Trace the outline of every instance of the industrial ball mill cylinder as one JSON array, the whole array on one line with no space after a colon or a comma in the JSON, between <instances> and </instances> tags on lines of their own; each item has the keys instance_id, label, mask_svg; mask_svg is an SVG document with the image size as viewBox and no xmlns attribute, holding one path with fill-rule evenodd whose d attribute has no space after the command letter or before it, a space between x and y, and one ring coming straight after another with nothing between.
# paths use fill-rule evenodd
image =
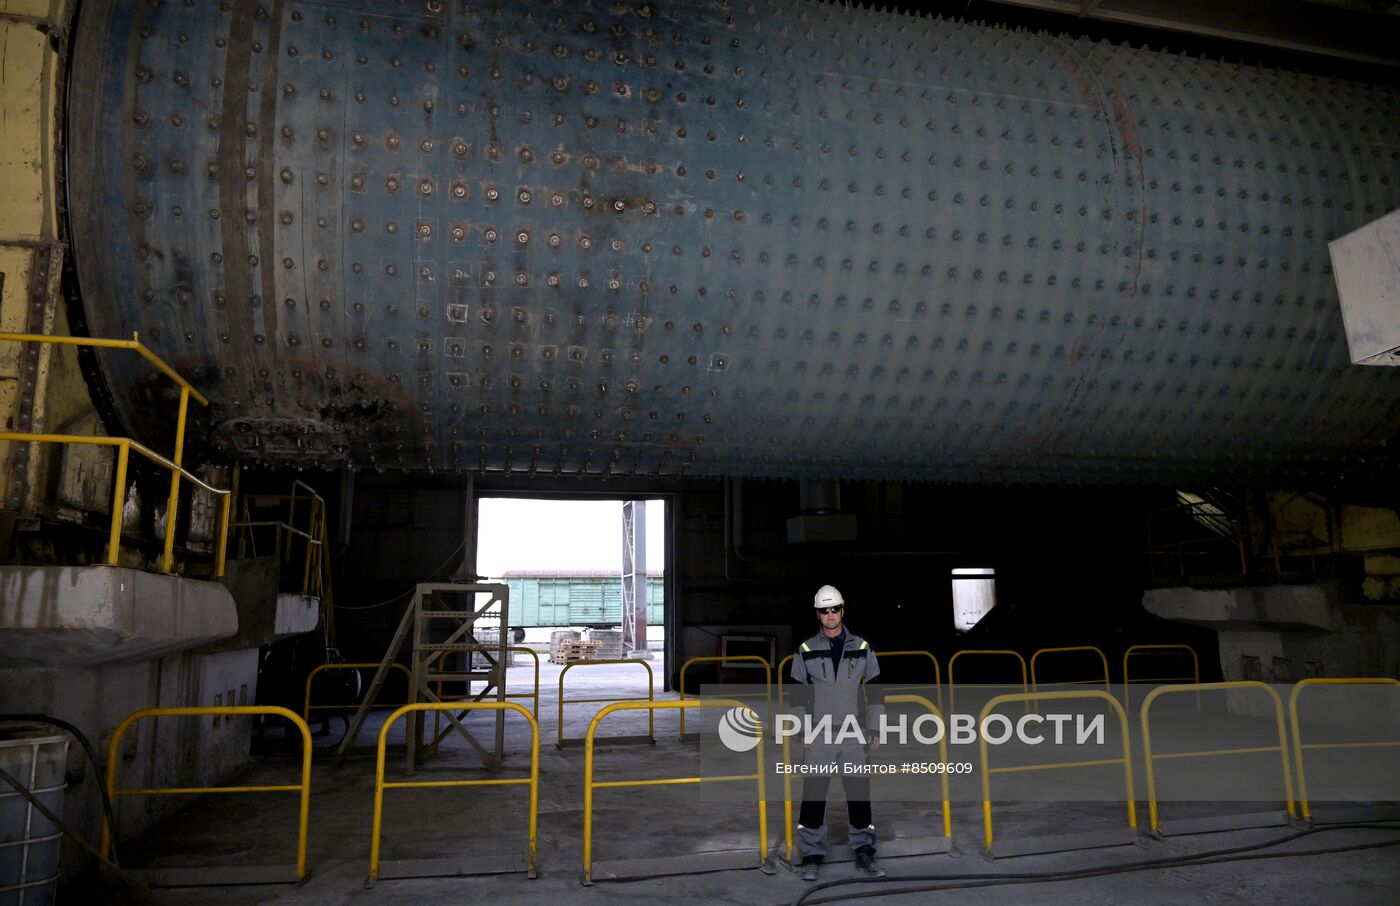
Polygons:
<instances>
[{"instance_id":1,"label":"industrial ball mill cylinder","mask_svg":"<svg viewBox=\"0 0 1400 906\"><path fill-rule=\"evenodd\" d=\"M77 21L67 131L69 215L85 315L94 335L140 337L194 380L214 403L193 415L207 454L311 465L558 473L890 477L982 481L1143 481L1272 473L1304 475L1363 454L1397 428L1400 372L1350 365L1325 243L1392 210L1400 199L1400 95L1393 89L1027 31L807 2L444 2L429 0L156 2L85 0ZM169 438L163 387L135 362L110 356L102 364L117 415L137 437Z\"/></svg>"}]
</instances>

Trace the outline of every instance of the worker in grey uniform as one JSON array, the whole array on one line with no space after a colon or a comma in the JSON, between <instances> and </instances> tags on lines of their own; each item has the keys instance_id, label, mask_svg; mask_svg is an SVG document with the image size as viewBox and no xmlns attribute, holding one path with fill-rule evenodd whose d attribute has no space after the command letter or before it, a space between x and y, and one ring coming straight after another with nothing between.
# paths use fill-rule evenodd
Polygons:
<instances>
[{"instance_id":1,"label":"worker in grey uniform","mask_svg":"<svg viewBox=\"0 0 1400 906\"><path fill-rule=\"evenodd\" d=\"M867 641L844 628L844 598L834 586L824 585L815 594L814 605L820 631L802 643L792 663L791 676L796 686L792 700L794 711L806 710L815 722L828 715L832 717L832 735L837 738L844 719L865 709L864 733L870 750L880 744L875 730L884 708L877 657ZM830 774L806 774L803 779L801 807L798 828L798 850L802 858L801 879L816 881L827 850L825 820ZM869 877L883 877L886 873L875 863L876 839L869 798L869 780L865 775L840 775L848 806L849 843L856 856L857 871ZM810 766L845 763L864 764L867 747L848 741L838 744L819 738L807 746L805 763ZM863 698L861 683L871 684ZM865 698L869 699L868 707L862 707Z\"/></svg>"}]
</instances>

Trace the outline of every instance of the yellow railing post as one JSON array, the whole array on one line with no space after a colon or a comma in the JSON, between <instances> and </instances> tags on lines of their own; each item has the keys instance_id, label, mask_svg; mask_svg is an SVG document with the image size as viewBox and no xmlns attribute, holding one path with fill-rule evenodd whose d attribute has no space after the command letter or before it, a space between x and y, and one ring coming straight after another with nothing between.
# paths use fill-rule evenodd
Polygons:
<instances>
[{"instance_id":1,"label":"yellow railing post","mask_svg":"<svg viewBox=\"0 0 1400 906\"><path fill-rule=\"evenodd\" d=\"M306 543L303 567L302 596L309 595L310 586L311 566L313 551L317 546L310 543ZM316 517L319 507L319 498L313 498L310 504L310 512L308 520L308 534L313 536L316 531L317 521Z\"/></svg>"},{"instance_id":2,"label":"yellow railing post","mask_svg":"<svg viewBox=\"0 0 1400 906\"><path fill-rule=\"evenodd\" d=\"M558 684L558 707L557 748L562 748L565 742L564 733L564 680L567 673L575 667L617 664L639 664L645 668L648 678L648 693L645 699L640 697L620 698L584 698L567 700L568 704L585 703L654 702L654 673L649 662L642 659L591 659L574 661L565 664L559 675ZM648 736L654 744L654 711L648 711Z\"/></svg>"},{"instance_id":3,"label":"yellow railing post","mask_svg":"<svg viewBox=\"0 0 1400 906\"><path fill-rule=\"evenodd\" d=\"M34 434L0 431L0 440L25 443L50 443L114 447L118 450L113 496L113 511L111 515L106 561L108 565L118 565L120 545L122 514L126 497L126 482L131 451L133 450L162 468L177 472L194 485L227 501L229 492L208 485L182 467L128 438L101 436Z\"/></svg>"},{"instance_id":4,"label":"yellow railing post","mask_svg":"<svg viewBox=\"0 0 1400 906\"><path fill-rule=\"evenodd\" d=\"M184 469L182 462L189 401L193 399L206 407L210 401L168 365L141 343L136 332L130 340L124 340L0 332L0 342L36 343L134 351L181 387L173 459L167 459L128 438L45 434L0 431L0 440L25 443L83 444L118 447L118 459L106 563L114 566L119 564L121 516L125 503L125 487L130 450L134 448L145 457L171 472L171 487L165 522L166 529L161 561L162 572L172 572L174 536L178 522L179 485L182 476L207 492L224 497L225 502L221 518L218 548L215 552L215 574L221 578L224 573L228 518L227 491L221 491L201 481Z\"/></svg>"},{"instance_id":5,"label":"yellow railing post","mask_svg":"<svg viewBox=\"0 0 1400 906\"><path fill-rule=\"evenodd\" d=\"M1301 693L1305 687L1320 685L1387 685L1400 686L1400 680L1387 677L1368 677L1334 678L1310 677L1299 681L1290 692L1288 706L1295 763L1298 779L1298 795L1301 817L1306 821L1311 821L1310 801L1307 791L1303 753L1306 748L1327 748L1331 749L1348 748L1400 747L1400 741L1386 742L1333 743L1306 745L1302 744L1297 704Z\"/></svg>"},{"instance_id":6,"label":"yellow railing post","mask_svg":"<svg viewBox=\"0 0 1400 906\"><path fill-rule=\"evenodd\" d=\"M1022 677L1022 694L1028 693L1029 689L1027 664L1025 659L1018 651L1007 649L964 649L956 652L949 659L948 673L949 683L949 711L950 715L956 714L955 705L955 677L954 670L955 664L959 657L967 655L992 656L1007 656L1015 658L1019 664ZM1025 700L1028 714L1030 707L1029 700Z\"/></svg>"},{"instance_id":7,"label":"yellow railing post","mask_svg":"<svg viewBox=\"0 0 1400 906\"><path fill-rule=\"evenodd\" d=\"M126 716L113 731L108 746L105 779L109 797L114 800L119 796L259 792L296 792L300 794L297 843L296 877L299 882L306 877L307 844L312 750L311 735L305 721L291 710L276 706L224 706L220 707L174 707L141 709ZM302 759L301 780L300 784L194 787L118 788L116 784L117 767L121 762L121 742L126 731L131 725L144 718L204 716L210 715L231 716L254 715L276 715L287 719L302 735ZM99 851L104 859L110 854L112 829L104 817Z\"/></svg>"},{"instance_id":8,"label":"yellow railing post","mask_svg":"<svg viewBox=\"0 0 1400 906\"><path fill-rule=\"evenodd\" d=\"M114 488L107 561L108 565L114 566L118 565L121 533L126 494L126 483L130 450L130 441L122 441L118 446L118 450Z\"/></svg>"},{"instance_id":9,"label":"yellow railing post","mask_svg":"<svg viewBox=\"0 0 1400 906\"><path fill-rule=\"evenodd\" d=\"M984 845L989 851L993 842L990 777L994 773L1008 773L1054 769L1104 766L1122 763L1124 767L1129 830L1137 828L1135 795L1132 773L1130 740L1127 715L1121 704L1108 692L1086 690L1078 691L1010 694L996 695L984 705L979 715L977 730L983 798ZM1035 703L1053 701L1079 700L1097 700L1107 702L1119 717L1122 753L1120 758L993 768L989 765L987 742L984 727L986 719L997 706L1014 702ZM1029 719L1030 713L1029 707L1023 720Z\"/></svg>"},{"instance_id":10,"label":"yellow railing post","mask_svg":"<svg viewBox=\"0 0 1400 906\"><path fill-rule=\"evenodd\" d=\"M780 660L776 670L777 676L777 693L778 707L781 709L784 705L784 690L783 692L785 669L786 665L790 664L795 658L795 654L789 654Z\"/></svg>"},{"instance_id":11,"label":"yellow railing post","mask_svg":"<svg viewBox=\"0 0 1400 906\"><path fill-rule=\"evenodd\" d=\"M298 497L294 482L288 510L288 526L296 529L296 512ZM290 564L292 553L293 536L288 533L282 543L279 554L284 562Z\"/></svg>"},{"instance_id":12,"label":"yellow railing post","mask_svg":"<svg viewBox=\"0 0 1400 906\"><path fill-rule=\"evenodd\" d=\"M752 775L729 775L710 777L689 777L597 782L593 781L595 734L602 720L613 712L645 709L649 711L724 707L746 711L756 722L759 716L745 704L735 699L711 699L703 700L650 702L630 701L616 701L604 707L592 718L585 736L583 863L584 884L592 884L592 848L593 794L594 788L673 785L756 780L759 835L758 866L767 860L767 820L764 772L764 735L761 731L756 738L756 773Z\"/></svg>"},{"instance_id":13,"label":"yellow railing post","mask_svg":"<svg viewBox=\"0 0 1400 906\"><path fill-rule=\"evenodd\" d=\"M226 554L231 502L231 494L226 493L221 496L221 513L219 523L215 553L215 577L223 577L225 573L226 559Z\"/></svg>"},{"instance_id":14,"label":"yellow railing post","mask_svg":"<svg viewBox=\"0 0 1400 906\"><path fill-rule=\"evenodd\" d=\"M1038 691L1038 680L1036 670L1036 664L1039 657L1045 654L1079 652L1093 652L1100 658L1103 670L1103 679L1069 680L1059 681L1050 685L1095 684L1102 682L1106 691L1112 693L1108 660L1103 651L1096 646L1087 645L1085 646L1075 646L1053 647L1039 649L1033 653L1030 662L1031 691Z\"/></svg>"},{"instance_id":15,"label":"yellow railing post","mask_svg":"<svg viewBox=\"0 0 1400 906\"><path fill-rule=\"evenodd\" d=\"M1160 686L1148 692L1141 706L1140 717L1147 785L1150 825L1152 832L1159 833L1158 808L1155 783L1154 762L1157 760L1260 753L1278 751L1281 758L1285 791L1287 813L1292 818L1296 814L1293 794L1292 775L1288 761L1288 749L1282 701L1277 692L1266 683L1255 681L1230 681L1215 683ZM1155 700L1165 694L1193 692L1199 697L1201 691L1221 691L1231 689L1258 689L1268 694L1274 705L1278 742L1277 746L1251 747L1153 754L1150 729L1150 707Z\"/></svg>"},{"instance_id":16,"label":"yellow railing post","mask_svg":"<svg viewBox=\"0 0 1400 906\"><path fill-rule=\"evenodd\" d=\"M791 864L793 853L792 791L791 773L785 770L783 774L784 806L783 812L784 824L785 859ZM782 738L783 763L785 767L792 764L790 746L790 736L785 733Z\"/></svg>"},{"instance_id":17,"label":"yellow railing post","mask_svg":"<svg viewBox=\"0 0 1400 906\"><path fill-rule=\"evenodd\" d=\"M692 657L683 663L679 672L678 683L678 700L685 700L685 679L688 668L694 663L756 662L762 665L765 677L765 695L767 710L767 718L771 724L772 714L772 676L771 667L766 659L757 655L731 655L727 656L706 656ZM681 710L679 718L679 739L684 742L685 734L685 710Z\"/></svg>"},{"instance_id":18,"label":"yellow railing post","mask_svg":"<svg viewBox=\"0 0 1400 906\"><path fill-rule=\"evenodd\" d=\"M168 573L172 572L174 539L178 512L180 472L172 469L170 491L165 522L165 535L162 562L162 571ZM182 464L187 414L190 392L189 387L181 386L177 425L172 461L177 467Z\"/></svg>"},{"instance_id":19,"label":"yellow railing post","mask_svg":"<svg viewBox=\"0 0 1400 906\"><path fill-rule=\"evenodd\" d=\"M898 657L913 657L926 658L932 663L934 674L934 681L933 686L938 706L941 710L943 699L942 695L941 668L939 662L932 652L925 650L899 650L895 651L879 651L875 652L877 659L886 659ZM882 683L887 692L893 691L926 688L926 686L912 685L904 685L894 686Z\"/></svg>"},{"instance_id":20,"label":"yellow railing post","mask_svg":"<svg viewBox=\"0 0 1400 906\"><path fill-rule=\"evenodd\" d=\"M1102 650L1096 646L1089 645L1042 648L1034 652L1030 660L1030 674L1031 682L1030 691L1039 692L1036 668L1038 658L1043 654L1089 652L1097 654L1101 662L1103 671L1102 683L1105 687L1106 692L1112 693L1109 664L1106 656ZM1064 680L1048 685L1071 685L1096 684L1101 681L1097 679L1087 679L1085 680ZM1038 705L1033 705L1033 710L1038 709Z\"/></svg>"},{"instance_id":21,"label":"yellow railing post","mask_svg":"<svg viewBox=\"0 0 1400 906\"><path fill-rule=\"evenodd\" d=\"M330 663L318 665L309 672L305 684L302 718L309 721L311 710L330 710L353 707L352 705L312 705L312 694L313 679L322 673L337 670L345 670L378 669L382 664L375 662L367 663ZM411 673L403 664L395 662L390 664L390 669L404 673L407 695L412 695ZM399 707L396 703L393 707Z\"/></svg>"},{"instance_id":22,"label":"yellow railing post","mask_svg":"<svg viewBox=\"0 0 1400 906\"><path fill-rule=\"evenodd\" d=\"M418 702L404 705L392 713L381 728L377 746L370 863L368 884L372 885L379 879L384 790L392 788L440 788L529 784L527 864L527 877L534 878L537 873L537 830L540 740L539 726L533 715L523 707L512 702ZM458 711L513 711L522 715L531 726L531 753L530 774L528 778L502 778L458 780L385 781L387 736L392 725L407 714L426 711Z\"/></svg>"},{"instance_id":23,"label":"yellow railing post","mask_svg":"<svg viewBox=\"0 0 1400 906\"><path fill-rule=\"evenodd\" d=\"M1175 643L1165 644L1140 644L1130 645L1123 653L1123 681L1124 685L1123 704L1126 709L1130 709L1130 685L1129 664L1130 658L1135 652L1152 651L1160 652L1169 651L1184 651L1190 655L1194 669L1190 676L1138 677L1139 682L1176 682L1190 678L1194 684L1200 684L1199 660L1194 648L1188 645ZM1199 711L1200 697L1198 693L1195 701Z\"/></svg>"}]
</instances>

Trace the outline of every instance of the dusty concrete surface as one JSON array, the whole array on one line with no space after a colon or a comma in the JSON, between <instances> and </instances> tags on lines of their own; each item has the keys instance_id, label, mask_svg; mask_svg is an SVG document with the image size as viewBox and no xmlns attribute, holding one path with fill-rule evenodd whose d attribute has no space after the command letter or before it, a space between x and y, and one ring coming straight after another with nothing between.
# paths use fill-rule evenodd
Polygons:
<instances>
[{"instance_id":1,"label":"dusty concrete surface","mask_svg":"<svg viewBox=\"0 0 1400 906\"><path fill-rule=\"evenodd\" d=\"M581 886L582 750L554 748L557 666L542 670L539 879L510 875L382 881L366 890L373 783L373 759L356 755L339 769L319 757L313 777L309 877L302 886L276 885L160 890L164 903L200 905L410 903L483 901L498 904L635 902L789 904L811 887L782 867L771 875L752 869ZM902 878L1058 873L1249 846L1289 836L1293 831L1279 827L1180 837L1136 845L987 861L977 854L982 830L980 803L963 801L952 809L958 853L885 859L890 891L869 902L1049 903L1302 903L1337 902L1389 904L1400 900L1400 849L1385 848L1109 875L1086 880L1029 883L940 894L892 892ZM670 857L727 849L758 851L754 808L701 799L691 786L599 790L596 795L594 859ZM128 866L290 865L294 856L295 796L275 793L204 797L148 835L125 846ZM524 786L469 789L391 790L386 794L383 859L473 858L524 853L526 835ZM703 747L677 743L674 713L657 716L657 746L617 746L598 751L598 774L612 779L696 774ZM1068 833L1122 823L1123 806L1109 802L1066 804L1021 802L996 805L997 833L1012 836ZM641 668L614 667L570 671L568 697L646 694ZM937 820L933 807L877 802L876 821L883 840L928 833ZM1319 834L1256 853L1261 855L1400 840L1400 830L1356 829ZM466 744L454 743L419 776L424 780L483 775ZM296 775L297 758L290 755L260 759L245 782L285 782ZM148 902L110 883L67 890L69 902ZM518 776L527 765L528 730L514 720L507 735L507 776ZM565 718L565 735L582 736L596 705L570 705ZM620 714L607 732L645 734L645 716ZM810 903L876 891L875 885L864 883L821 892ZM827 821L833 843L844 838L844 806L835 800ZM825 865L822 881L855 879L849 862ZM768 816L770 846L782 841L782 811L772 806ZM511 670L511 690L529 685L530 667ZM1208 811L1210 807L1173 803L1174 814ZM400 759L390 758L389 779L401 776ZM387 711L382 711L364 740L372 740Z\"/></svg>"},{"instance_id":2,"label":"dusty concrete surface","mask_svg":"<svg viewBox=\"0 0 1400 906\"><path fill-rule=\"evenodd\" d=\"M52 665L66 667L155 658L231 636L238 631L238 615L231 593L218 583L107 566L54 567L13 565L0 567L0 650L6 652L7 666Z\"/></svg>"}]
</instances>

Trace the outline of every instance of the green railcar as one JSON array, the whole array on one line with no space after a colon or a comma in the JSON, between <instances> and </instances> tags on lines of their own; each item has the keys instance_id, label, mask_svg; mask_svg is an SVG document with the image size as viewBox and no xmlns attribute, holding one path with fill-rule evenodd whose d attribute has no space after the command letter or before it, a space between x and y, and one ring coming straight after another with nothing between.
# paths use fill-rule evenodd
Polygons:
<instances>
[{"instance_id":1,"label":"green railcar","mask_svg":"<svg viewBox=\"0 0 1400 906\"><path fill-rule=\"evenodd\" d=\"M510 625L518 627L579 626L617 626L621 624L622 601L622 580L618 573L578 571L572 572L508 571L504 577L510 593ZM664 613L664 579L659 573L646 576L648 624L661 625Z\"/></svg>"}]
</instances>

